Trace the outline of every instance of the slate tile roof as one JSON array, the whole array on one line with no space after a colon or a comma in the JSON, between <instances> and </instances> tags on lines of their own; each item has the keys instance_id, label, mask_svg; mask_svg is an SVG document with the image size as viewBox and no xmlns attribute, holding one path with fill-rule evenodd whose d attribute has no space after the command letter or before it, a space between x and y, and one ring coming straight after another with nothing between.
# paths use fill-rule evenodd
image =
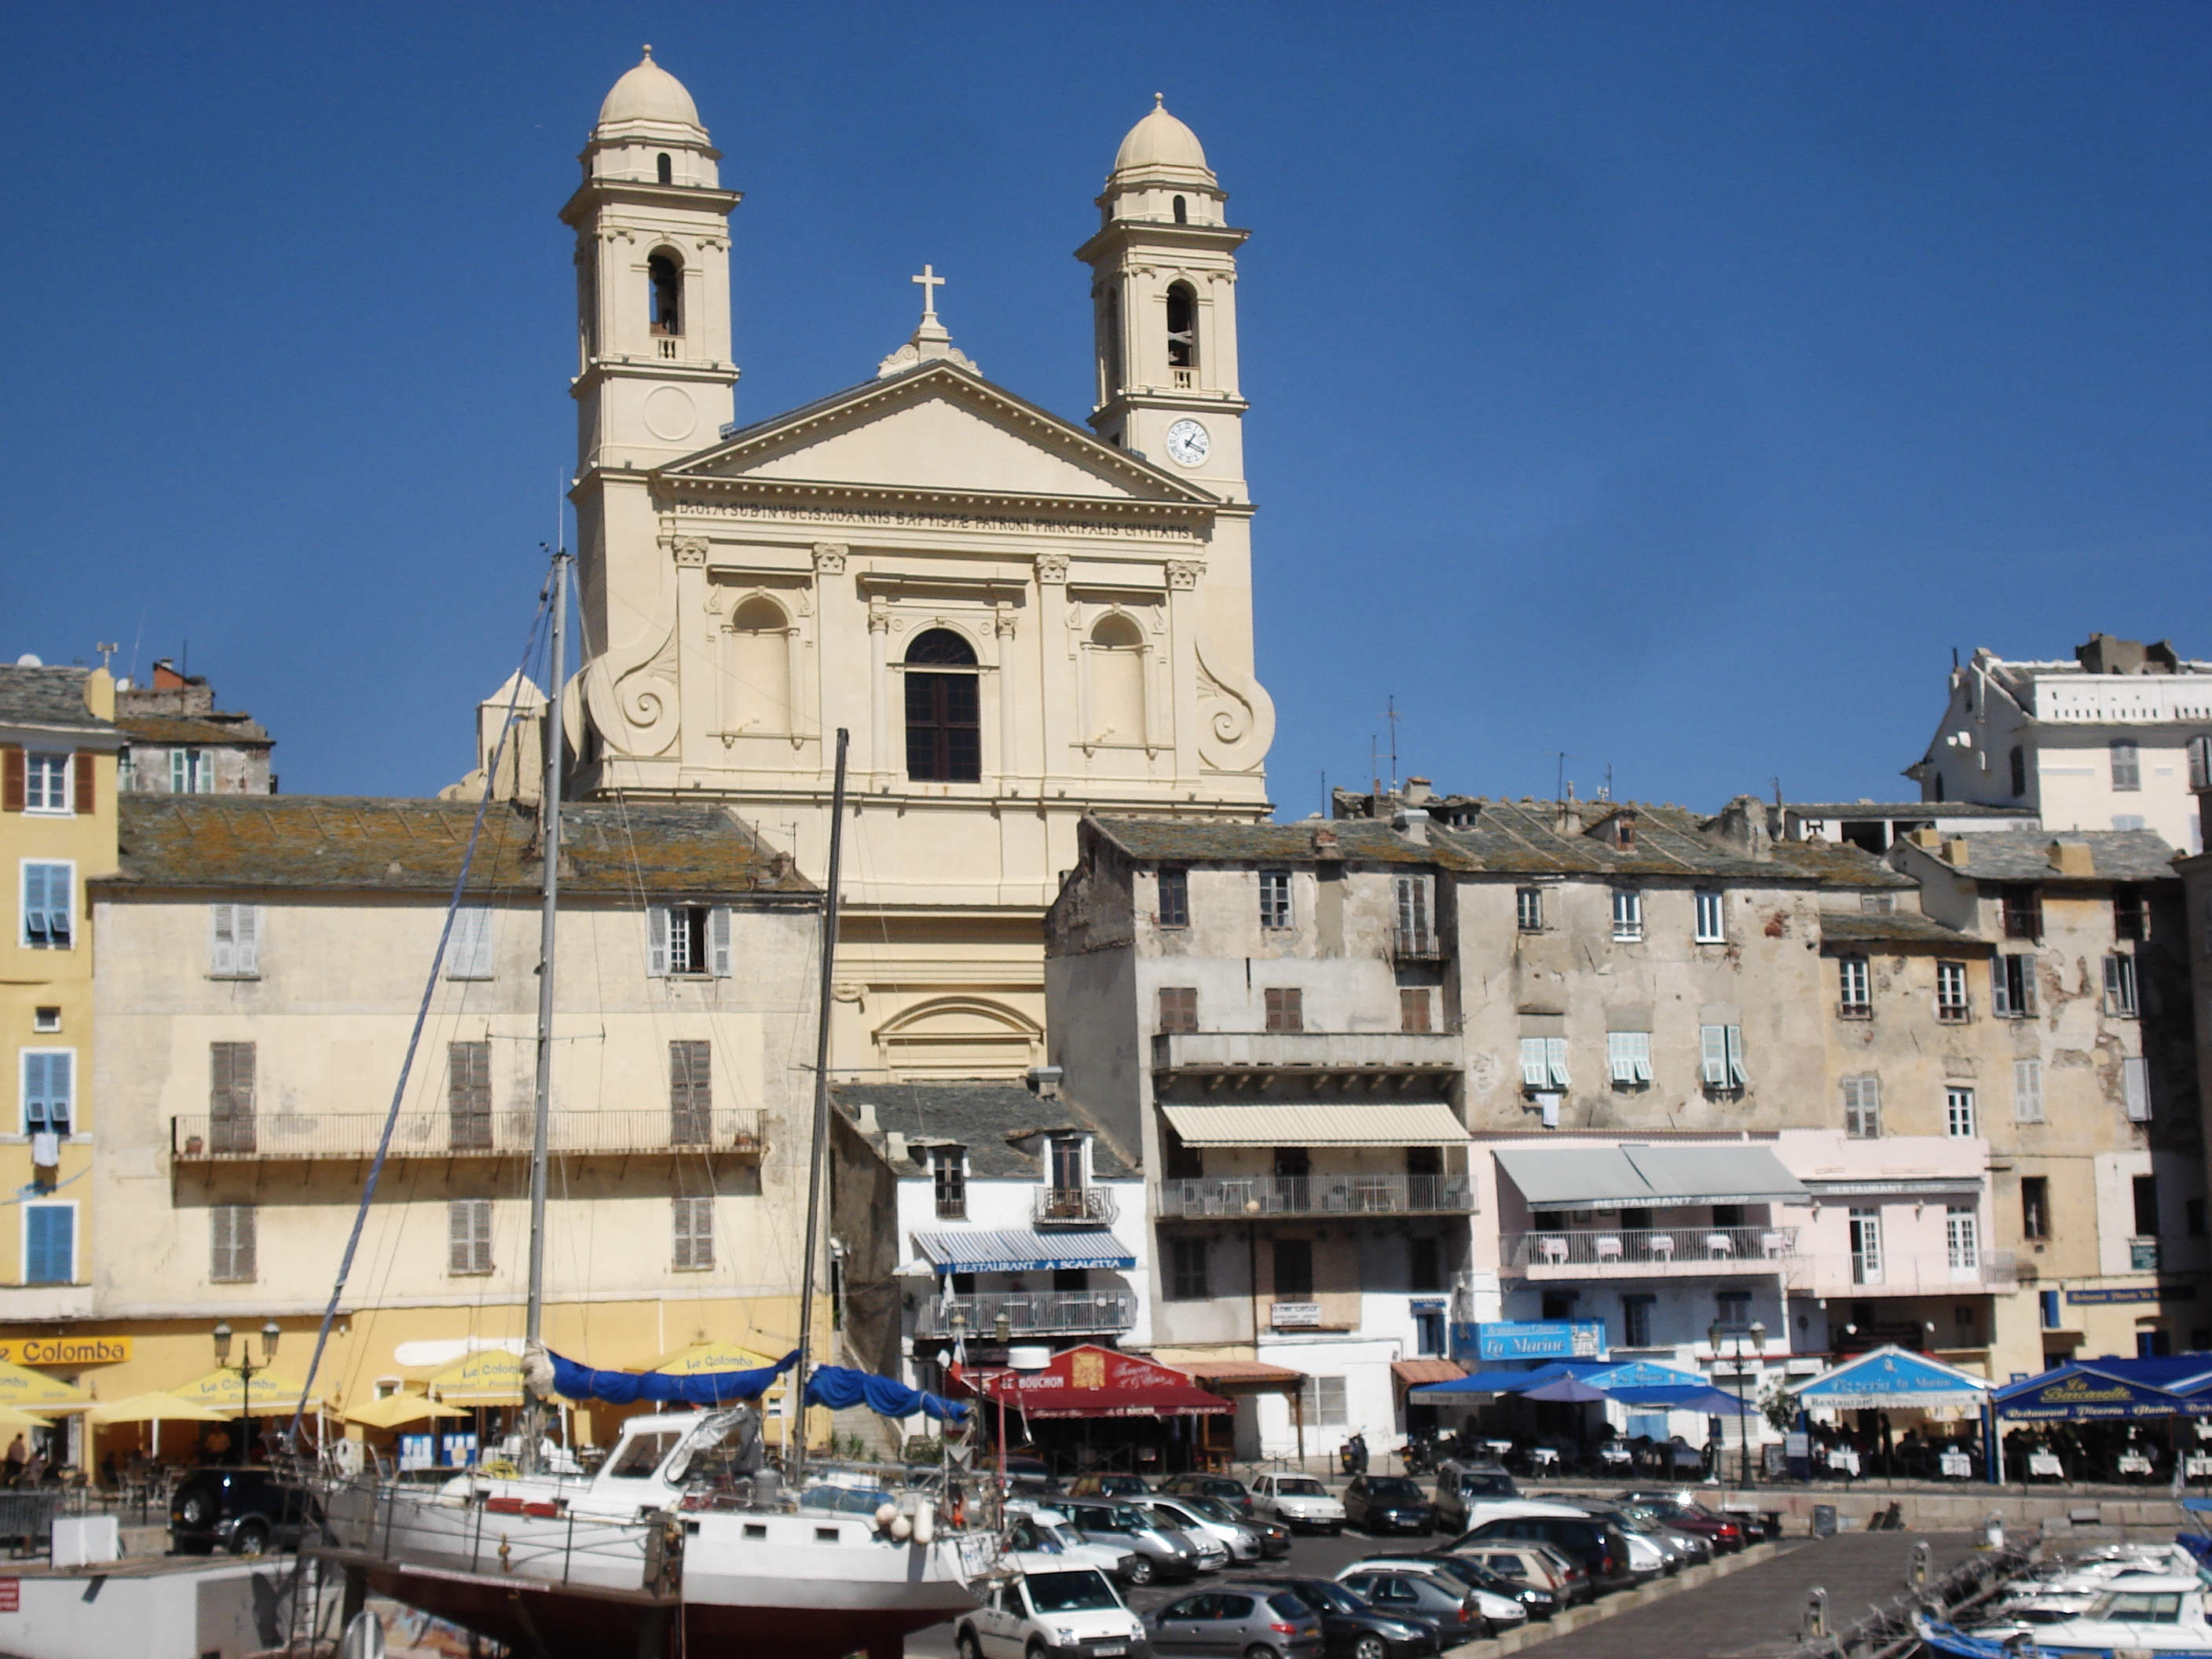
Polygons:
<instances>
[{"instance_id":1,"label":"slate tile roof","mask_svg":"<svg viewBox=\"0 0 2212 1659\"><path fill-rule=\"evenodd\" d=\"M1563 830L1555 803L1455 798L1434 803L1425 845L1379 821L1353 818L1262 824L1150 817L1094 818L1097 829L1136 861L1314 863L1322 857L1316 842L1334 836L1335 853L1352 863L1417 866L1474 874L1702 877L1748 883L1810 883L1869 889L1906 889L1911 883L1857 847L1836 842L1771 842L1759 857L1709 832L1710 821L1678 807L1632 803L1570 803ZM1625 808L1637 812L1635 846L1621 850L1587 832Z\"/></svg>"},{"instance_id":2,"label":"slate tile roof","mask_svg":"<svg viewBox=\"0 0 2212 1659\"><path fill-rule=\"evenodd\" d=\"M476 809L475 803L389 798L123 795L118 801L119 871L95 884L113 898L132 889L449 890L460 868ZM562 807L564 892L726 899L750 894L805 895L815 890L784 855L764 845L737 815L719 805L571 803ZM534 890L538 880L534 808L495 802L488 810L468 888L471 893Z\"/></svg>"},{"instance_id":3,"label":"slate tile roof","mask_svg":"<svg viewBox=\"0 0 2212 1659\"><path fill-rule=\"evenodd\" d=\"M952 1142L967 1149L970 1179L1036 1181L1041 1176L1040 1157L1011 1146L1008 1137L1054 1129L1096 1130L1096 1127L1065 1099L1043 1098L1021 1083L977 1081L961 1082L840 1084L832 1086L833 1101L851 1119L863 1103L873 1108L879 1150L884 1133L897 1132L914 1140ZM1092 1142L1092 1177L1100 1182L1134 1179L1134 1172L1102 1133ZM919 1179L926 1166L917 1162L899 1173Z\"/></svg>"},{"instance_id":4,"label":"slate tile roof","mask_svg":"<svg viewBox=\"0 0 2212 1659\"><path fill-rule=\"evenodd\" d=\"M272 748L275 742L259 725L246 715L191 716L188 715L123 715L114 723L137 742Z\"/></svg>"},{"instance_id":5,"label":"slate tile roof","mask_svg":"<svg viewBox=\"0 0 2212 1659\"><path fill-rule=\"evenodd\" d=\"M91 671L76 666L31 666L0 664L0 726L24 727L88 735L112 735L118 730L112 723L91 713L85 702L85 683Z\"/></svg>"},{"instance_id":6,"label":"slate tile roof","mask_svg":"<svg viewBox=\"0 0 2212 1659\"><path fill-rule=\"evenodd\" d=\"M1872 821L1887 819L1957 820L1980 817L2007 820L2036 817L2035 809L1957 802L1868 802L1787 803L1785 811L1806 818Z\"/></svg>"},{"instance_id":7,"label":"slate tile roof","mask_svg":"<svg viewBox=\"0 0 2212 1659\"><path fill-rule=\"evenodd\" d=\"M1954 948L1961 951L1988 950L1990 942L1951 928L1918 914L1901 911L1887 915L1822 911L1819 918L1824 943L1834 945L1914 945Z\"/></svg>"},{"instance_id":8,"label":"slate tile roof","mask_svg":"<svg viewBox=\"0 0 2212 1659\"><path fill-rule=\"evenodd\" d=\"M2050 884L2079 880L2139 882L2173 878L2175 849L2150 830L2041 831L1976 831L1964 837L1967 854L1964 864L1952 865L1942 844L1917 850L1975 881ZM2054 842L2084 843L2091 849L2094 874L2087 878L2063 875L2051 862L2050 849Z\"/></svg>"}]
</instances>

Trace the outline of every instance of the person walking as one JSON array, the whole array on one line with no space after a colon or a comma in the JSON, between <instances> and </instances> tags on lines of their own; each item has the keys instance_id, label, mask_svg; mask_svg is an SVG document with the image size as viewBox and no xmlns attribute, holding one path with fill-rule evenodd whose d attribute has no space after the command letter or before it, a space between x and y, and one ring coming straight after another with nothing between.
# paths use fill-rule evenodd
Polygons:
<instances>
[{"instance_id":1,"label":"person walking","mask_svg":"<svg viewBox=\"0 0 2212 1659\"><path fill-rule=\"evenodd\" d=\"M14 1486L20 1480L28 1457L27 1444L23 1435L19 1430L4 1453L4 1479L6 1486Z\"/></svg>"}]
</instances>

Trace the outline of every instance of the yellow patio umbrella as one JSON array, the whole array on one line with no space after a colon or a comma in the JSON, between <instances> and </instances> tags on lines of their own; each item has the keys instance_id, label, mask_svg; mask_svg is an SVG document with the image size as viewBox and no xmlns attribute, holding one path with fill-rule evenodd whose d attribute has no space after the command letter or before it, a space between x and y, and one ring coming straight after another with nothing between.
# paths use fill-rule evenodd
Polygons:
<instances>
[{"instance_id":1,"label":"yellow patio umbrella","mask_svg":"<svg viewBox=\"0 0 2212 1659\"><path fill-rule=\"evenodd\" d=\"M228 1414L166 1393L146 1392L119 1401L98 1403L87 1413L87 1421L97 1425L131 1423L158 1423L165 1421L222 1422L229 1420Z\"/></svg>"},{"instance_id":2,"label":"yellow patio umbrella","mask_svg":"<svg viewBox=\"0 0 2212 1659\"><path fill-rule=\"evenodd\" d=\"M383 1399L371 1401L343 1414L349 1422L387 1429L431 1419L460 1419L471 1415L467 1411L418 1395L396 1394Z\"/></svg>"},{"instance_id":3,"label":"yellow patio umbrella","mask_svg":"<svg viewBox=\"0 0 2212 1659\"><path fill-rule=\"evenodd\" d=\"M429 1378L427 1387L430 1394L446 1403L469 1406L520 1405L524 1400L522 1359L500 1350L486 1350L470 1354L464 1360Z\"/></svg>"},{"instance_id":4,"label":"yellow patio umbrella","mask_svg":"<svg viewBox=\"0 0 2212 1659\"><path fill-rule=\"evenodd\" d=\"M0 1406L0 1429L17 1429L52 1426L50 1419L7 1406Z\"/></svg>"},{"instance_id":5,"label":"yellow patio umbrella","mask_svg":"<svg viewBox=\"0 0 2212 1659\"><path fill-rule=\"evenodd\" d=\"M60 1380L9 1362L0 1362L0 1404L20 1410L43 1413L64 1413L87 1409L95 1404L91 1395Z\"/></svg>"},{"instance_id":6,"label":"yellow patio umbrella","mask_svg":"<svg viewBox=\"0 0 2212 1659\"><path fill-rule=\"evenodd\" d=\"M218 1370L192 1382L167 1391L175 1397L234 1417L250 1403L258 1414L273 1417L292 1412L300 1402L304 1386L298 1378L272 1370L255 1371L251 1379L249 1402L248 1389L237 1370ZM319 1396L311 1396L307 1402L308 1411L319 1411L323 1404Z\"/></svg>"}]
</instances>

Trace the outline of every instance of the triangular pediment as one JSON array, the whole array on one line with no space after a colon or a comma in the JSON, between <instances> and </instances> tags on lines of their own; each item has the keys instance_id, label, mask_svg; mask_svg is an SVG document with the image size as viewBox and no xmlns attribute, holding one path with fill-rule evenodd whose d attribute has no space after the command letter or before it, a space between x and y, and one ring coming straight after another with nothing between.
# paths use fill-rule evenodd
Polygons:
<instances>
[{"instance_id":1,"label":"triangular pediment","mask_svg":"<svg viewBox=\"0 0 2212 1659\"><path fill-rule=\"evenodd\" d=\"M773 486L823 484L844 492L937 495L1061 501L1109 501L1215 506L1218 498L962 369L941 362L861 386L737 432L720 443L662 471L672 481L751 480Z\"/></svg>"}]
</instances>

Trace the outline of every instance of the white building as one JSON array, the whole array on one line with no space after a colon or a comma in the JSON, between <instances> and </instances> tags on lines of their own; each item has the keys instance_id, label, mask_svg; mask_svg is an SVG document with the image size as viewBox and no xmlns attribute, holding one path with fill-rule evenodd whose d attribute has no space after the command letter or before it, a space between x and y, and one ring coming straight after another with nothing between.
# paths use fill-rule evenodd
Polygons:
<instances>
[{"instance_id":1,"label":"white building","mask_svg":"<svg viewBox=\"0 0 2212 1659\"><path fill-rule=\"evenodd\" d=\"M2148 646L2098 634L2075 650L2075 661L2007 660L1984 648L1951 672L1948 708L1923 759L1905 769L1927 800L2020 807L2039 815L2042 828L2056 830L2149 830L2192 854L2204 849L2191 793L2192 764L2201 778L2212 743L2212 662L2181 659L2164 641Z\"/></svg>"}]
</instances>

